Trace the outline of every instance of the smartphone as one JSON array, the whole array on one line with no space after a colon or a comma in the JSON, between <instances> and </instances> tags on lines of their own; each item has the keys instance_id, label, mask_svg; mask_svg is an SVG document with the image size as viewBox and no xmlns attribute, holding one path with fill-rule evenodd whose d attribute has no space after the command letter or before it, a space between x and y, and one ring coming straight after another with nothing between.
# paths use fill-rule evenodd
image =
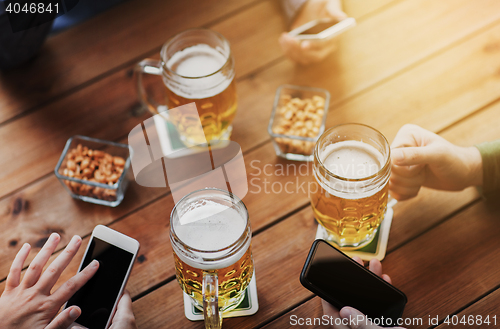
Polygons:
<instances>
[{"instance_id":1,"label":"smartphone","mask_svg":"<svg viewBox=\"0 0 500 329\"><path fill-rule=\"evenodd\" d=\"M290 35L298 39L303 40L326 40L338 35L348 30L356 25L356 20L353 18L347 18L339 22L329 19L320 19L314 20L303 25L289 32Z\"/></svg>"},{"instance_id":2,"label":"smartphone","mask_svg":"<svg viewBox=\"0 0 500 329\"><path fill-rule=\"evenodd\" d=\"M79 271L85 268L93 259L99 261L99 268L94 276L78 291L72 296L66 304L65 308L75 305L80 307L82 311L81 316L68 328L99 329L106 329L109 327L117 305L125 287L140 246L137 240L102 225L98 225L94 229L84 256L80 265Z\"/></svg>"},{"instance_id":3,"label":"smartphone","mask_svg":"<svg viewBox=\"0 0 500 329\"><path fill-rule=\"evenodd\" d=\"M405 294L346 255L332 246L324 240L318 239L313 244L301 273L300 280L303 286L331 304L339 310L345 306L354 307L372 319L391 318L394 324L401 317L408 299Z\"/></svg>"}]
</instances>

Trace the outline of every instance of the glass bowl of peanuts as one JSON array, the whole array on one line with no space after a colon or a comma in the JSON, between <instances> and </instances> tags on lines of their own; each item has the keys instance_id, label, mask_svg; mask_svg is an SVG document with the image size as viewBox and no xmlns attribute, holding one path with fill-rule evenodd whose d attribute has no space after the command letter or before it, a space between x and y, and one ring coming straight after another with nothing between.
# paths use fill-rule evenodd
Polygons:
<instances>
[{"instance_id":1,"label":"glass bowl of peanuts","mask_svg":"<svg viewBox=\"0 0 500 329\"><path fill-rule=\"evenodd\" d=\"M324 132L330 97L329 91L323 89L290 85L282 85L277 89L272 112L268 127L268 132L270 135L277 155L289 160L304 161L311 161L313 157L314 146L319 137Z\"/></svg>"},{"instance_id":2,"label":"glass bowl of peanuts","mask_svg":"<svg viewBox=\"0 0 500 329\"><path fill-rule=\"evenodd\" d=\"M129 180L127 173L130 166L130 155L128 145L82 136L77 135L72 137L68 140L54 171L56 176L73 198L92 203L115 207L120 204L123 199Z\"/></svg>"}]
</instances>

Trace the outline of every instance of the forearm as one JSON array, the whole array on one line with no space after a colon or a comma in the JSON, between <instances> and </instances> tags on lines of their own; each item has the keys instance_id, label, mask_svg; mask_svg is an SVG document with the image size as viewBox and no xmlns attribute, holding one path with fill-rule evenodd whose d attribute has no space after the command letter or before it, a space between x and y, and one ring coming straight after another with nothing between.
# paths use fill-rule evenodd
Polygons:
<instances>
[{"instance_id":1,"label":"forearm","mask_svg":"<svg viewBox=\"0 0 500 329\"><path fill-rule=\"evenodd\" d=\"M281 5L289 23L291 23L296 16L304 5L308 0L281 0Z\"/></svg>"}]
</instances>

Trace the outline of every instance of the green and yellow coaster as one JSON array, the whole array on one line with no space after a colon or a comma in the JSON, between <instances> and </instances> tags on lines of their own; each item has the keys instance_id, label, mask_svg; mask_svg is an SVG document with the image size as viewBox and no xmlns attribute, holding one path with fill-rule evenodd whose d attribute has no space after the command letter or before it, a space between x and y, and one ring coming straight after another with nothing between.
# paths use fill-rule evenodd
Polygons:
<instances>
[{"instance_id":1,"label":"green and yellow coaster","mask_svg":"<svg viewBox=\"0 0 500 329\"><path fill-rule=\"evenodd\" d=\"M257 293L255 271L249 285L245 291L245 295L243 299L239 305L234 309L230 311L223 313L223 318L235 317L252 315L257 312L259 307ZM194 307L191 302L191 298L185 293L183 293L184 297L184 305L185 315L189 320L194 321L200 321L204 319L203 312Z\"/></svg>"}]
</instances>

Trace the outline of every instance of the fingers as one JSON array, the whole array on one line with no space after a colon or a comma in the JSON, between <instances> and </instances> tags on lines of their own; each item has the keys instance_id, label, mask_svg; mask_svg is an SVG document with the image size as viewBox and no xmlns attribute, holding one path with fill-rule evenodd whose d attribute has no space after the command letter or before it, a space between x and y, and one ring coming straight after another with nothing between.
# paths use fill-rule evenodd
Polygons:
<instances>
[{"instance_id":1,"label":"fingers","mask_svg":"<svg viewBox=\"0 0 500 329\"><path fill-rule=\"evenodd\" d=\"M118 304L116 313L113 319L117 319L131 313L133 314L132 307L132 301L129 292L125 289L124 293L120 299Z\"/></svg>"},{"instance_id":2,"label":"fingers","mask_svg":"<svg viewBox=\"0 0 500 329\"><path fill-rule=\"evenodd\" d=\"M392 153L391 157L393 161L393 164L401 166L422 165L432 163L439 159L439 155L433 147L425 146L421 147L404 147L400 148L392 149Z\"/></svg>"},{"instance_id":3,"label":"fingers","mask_svg":"<svg viewBox=\"0 0 500 329\"><path fill-rule=\"evenodd\" d=\"M340 318L339 311L338 309L326 301L322 299L323 314L328 316L334 320L329 322L333 324L332 328L335 329L349 329L349 327L338 322L341 322L339 321L335 321L335 319L339 319Z\"/></svg>"},{"instance_id":4,"label":"fingers","mask_svg":"<svg viewBox=\"0 0 500 329\"><path fill-rule=\"evenodd\" d=\"M392 284L392 280L387 274L383 274L381 277L387 282L391 284Z\"/></svg>"},{"instance_id":5,"label":"fingers","mask_svg":"<svg viewBox=\"0 0 500 329\"><path fill-rule=\"evenodd\" d=\"M401 201L409 199L414 197L417 196L420 189L421 185L416 186L412 187L407 187L395 184L391 181L389 184L389 189L392 196L399 201Z\"/></svg>"},{"instance_id":6,"label":"fingers","mask_svg":"<svg viewBox=\"0 0 500 329\"><path fill-rule=\"evenodd\" d=\"M99 268L99 264L97 260L93 260L90 264L81 271L66 282L51 295L51 298L55 300L56 303L62 304L68 300L87 282L92 278Z\"/></svg>"},{"instance_id":7,"label":"fingers","mask_svg":"<svg viewBox=\"0 0 500 329\"><path fill-rule=\"evenodd\" d=\"M20 285L20 279L23 266L29 254L31 247L28 243L25 243L19 251L16 256L11 266L8 276L7 275L5 290L12 289Z\"/></svg>"},{"instance_id":8,"label":"fingers","mask_svg":"<svg viewBox=\"0 0 500 329\"><path fill-rule=\"evenodd\" d=\"M43 268L52 254L55 250L60 240L60 236L56 233L52 233L43 247L33 260L27 270L23 280L22 285L27 288L32 287L38 280L42 272Z\"/></svg>"},{"instance_id":9,"label":"fingers","mask_svg":"<svg viewBox=\"0 0 500 329\"><path fill-rule=\"evenodd\" d=\"M390 277L386 274L382 274L382 266L381 262L378 259L372 258L369 264L369 270L389 283L392 284L392 281Z\"/></svg>"},{"instance_id":10,"label":"fingers","mask_svg":"<svg viewBox=\"0 0 500 329\"><path fill-rule=\"evenodd\" d=\"M354 256L352 259L361 265L364 266L364 264L361 258L357 256Z\"/></svg>"},{"instance_id":11,"label":"fingers","mask_svg":"<svg viewBox=\"0 0 500 329\"><path fill-rule=\"evenodd\" d=\"M117 306L117 309L112 321L113 324L120 324L120 327L136 328L135 319L133 312L132 305L132 301L129 292L125 290Z\"/></svg>"},{"instance_id":12,"label":"fingers","mask_svg":"<svg viewBox=\"0 0 500 329\"><path fill-rule=\"evenodd\" d=\"M404 124L399 130L391 145L391 148L412 147L420 146L424 146L425 139L422 138L428 131L424 129L419 126L412 124Z\"/></svg>"},{"instance_id":13,"label":"fingers","mask_svg":"<svg viewBox=\"0 0 500 329\"><path fill-rule=\"evenodd\" d=\"M382 265L380 261L374 258L375 259L371 259L369 263L369 270L378 276L381 276L382 274Z\"/></svg>"},{"instance_id":14,"label":"fingers","mask_svg":"<svg viewBox=\"0 0 500 329\"><path fill-rule=\"evenodd\" d=\"M68 265L71 261L79 249L81 245L82 239L78 236L74 236L64 250L51 264L41 276L40 279L36 285L40 288L40 290L48 295L55 284L64 270Z\"/></svg>"},{"instance_id":15,"label":"fingers","mask_svg":"<svg viewBox=\"0 0 500 329\"><path fill-rule=\"evenodd\" d=\"M340 315L342 319L348 319L349 321L349 328L354 329L377 329L381 327L379 327L374 325L370 322L366 320L366 316L359 311L351 307L345 307L340 310Z\"/></svg>"},{"instance_id":16,"label":"fingers","mask_svg":"<svg viewBox=\"0 0 500 329\"><path fill-rule=\"evenodd\" d=\"M296 39L291 36L287 33L283 33L279 38L279 42L286 56L287 56L294 61L303 64L307 64L304 60L304 59L300 57L300 42Z\"/></svg>"},{"instance_id":17,"label":"fingers","mask_svg":"<svg viewBox=\"0 0 500 329\"><path fill-rule=\"evenodd\" d=\"M66 309L50 322L45 329L67 329L81 314L81 310L78 306L73 306Z\"/></svg>"},{"instance_id":18,"label":"fingers","mask_svg":"<svg viewBox=\"0 0 500 329\"><path fill-rule=\"evenodd\" d=\"M288 57L299 64L306 65L320 61L336 50L337 44L334 40L316 41L312 42L307 40L302 42L286 33L284 33L279 37L279 42L283 50Z\"/></svg>"}]
</instances>

